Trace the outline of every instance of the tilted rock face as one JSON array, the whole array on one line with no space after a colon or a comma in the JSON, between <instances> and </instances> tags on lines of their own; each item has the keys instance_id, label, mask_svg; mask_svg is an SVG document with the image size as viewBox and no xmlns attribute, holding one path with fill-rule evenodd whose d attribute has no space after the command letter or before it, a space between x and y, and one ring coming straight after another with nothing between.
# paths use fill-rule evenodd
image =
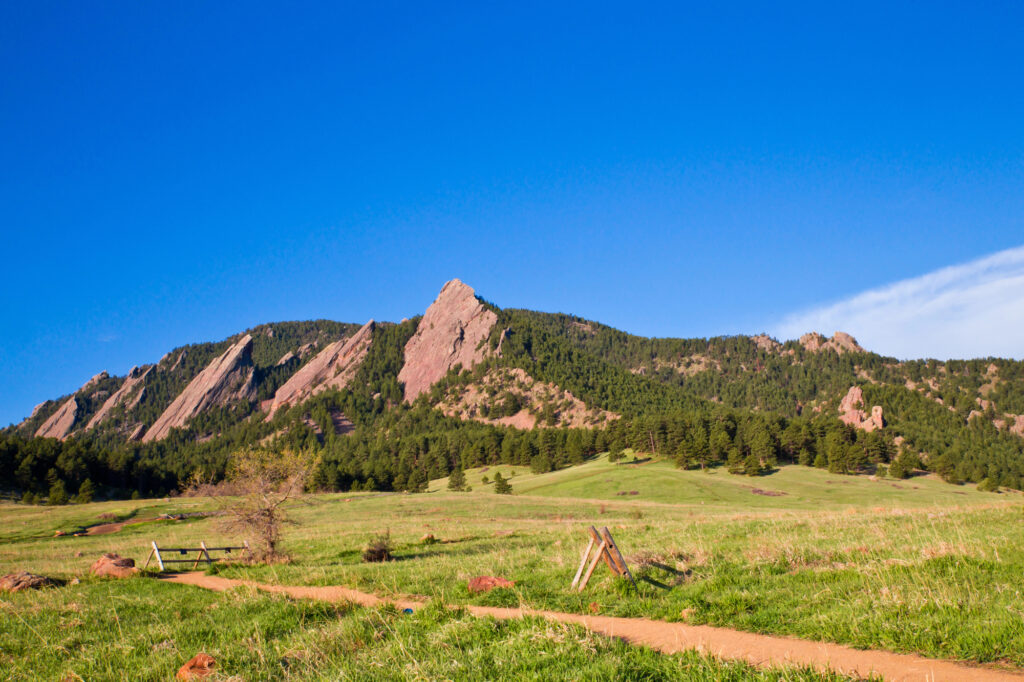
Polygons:
<instances>
[{"instance_id":1,"label":"tilted rock face","mask_svg":"<svg viewBox=\"0 0 1024 682\"><path fill-rule=\"evenodd\" d=\"M306 398L319 392L330 388L339 389L347 385L357 371L366 355L370 346L375 325L371 319L350 338L336 341L330 344L294 374L278 389L269 408L268 420L283 406L300 402Z\"/></svg>"},{"instance_id":2,"label":"tilted rock face","mask_svg":"<svg viewBox=\"0 0 1024 682\"><path fill-rule=\"evenodd\" d=\"M405 401L411 402L441 378L457 363L468 369L483 359L486 348L477 348L489 334L498 317L476 299L473 289L456 278L445 284L437 298L426 311L419 324L416 332L406 345L404 353L405 361L397 379L404 384Z\"/></svg>"},{"instance_id":3,"label":"tilted rock face","mask_svg":"<svg viewBox=\"0 0 1024 682\"><path fill-rule=\"evenodd\" d=\"M852 386L840 403L839 410L840 414L839 419L845 423L868 432L884 427L883 411L881 406L872 406L870 417L862 410L857 407L863 403L863 392L859 386Z\"/></svg>"},{"instance_id":4,"label":"tilted rock face","mask_svg":"<svg viewBox=\"0 0 1024 682\"><path fill-rule=\"evenodd\" d=\"M143 384L152 369L152 365L144 370L137 366L132 368L122 385L109 397L85 426L86 430L96 427L106 419L114 408L120 404L125 403L128 410L134 407L141 399L145 388Z\"/></svg>"},{"instance_id":5,"label":"tilted rock face","mask_svg":"<svg viewBox=\"0 0 1024 682\"><path fill-rule=\"evenodd\" d=\"M54 438L65 440L73 427L77 416L79 407L75 398L71 397L36 430L35 437Z\"/></svg>"},{"instance_id":6,"label":"tilted rock face","mask_svg":"<svg viewBox=\"0 0 1024 682\"><path fill-rule=\"evenodd\" d=\"M249 400L255 397L256 391L253 379L254 369L251 357L252 337L247 334L199 373L153 424L141 439L144 443L167 437L170 429L182 427L193 417L208 407L228 405L232 402L244 399Z\"/></svg>"},{"instance_id":7,"label":"tilted rock face","mask_svg":"<svg viewBox=\"0 0 1024 682\"><path fill-rule=\"evenodd\" d=\"M855 338L844 332L836 331L831 339L827 339L818 332L811 332L800 337L799 341L802 347L809 352L818 352L822 350L830 349L841 355L846 352L867 352L858 343Z\"/></svg>"}]
</instances>

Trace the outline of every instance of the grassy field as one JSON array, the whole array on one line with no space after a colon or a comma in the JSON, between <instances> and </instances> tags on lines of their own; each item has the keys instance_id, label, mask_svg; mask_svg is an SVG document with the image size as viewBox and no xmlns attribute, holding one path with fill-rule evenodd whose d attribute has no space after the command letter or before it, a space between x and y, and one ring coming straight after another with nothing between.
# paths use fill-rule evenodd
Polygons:
<instances>
[{"instance_id":1,"label":"grassy field","mask_svg":"<svg viewBox=\"0 0 1024 682\"><path fill-rule=\"evenodd\" d=\"M538 476L504 466L467 472L471 493L448 493L440 480L426 494L323 494L293 509L297 523L286 532L291 564L216 568L223 575L289 584L342 584L385 595L414 595L456 604L516 605L709 624L961 660L1024 666L1024 511L1021 495L984 493L926 478L898 481L839 476L792 466L758 479L675 469L664 462L611 464L601 459L571 469ZM2 597L0 665L29 678L24 655L52 639L58 651L43 677L55 675L62 664L99 673L117 661L92 650L130 647L136 657L168 640L165 672L203 646L220 649L244 679L371 677L372 665L394 677L472 677L471 670L492 670L485 677L621 677L626 670L651 680L683 670L694 679L756 679L754 671L695 656L661 657L572 629L540 622L485 624L437 609L409 618L383 611L334 609L250 594L215 595L143 579L122 582L90 581L37 594ZM53 509L0 505L0 573L21 568L65 578L83 574L100 552L112 550L144 562L151 538L165 544L239 540L219 535L215 519L144 523L105 536L53 537L54 532L97 523L100 514L139 518L205 509L204 500L179 498L162 501L110 502ZM567 591L591 524L610 527L639 580L638 592L600 567L585 594ZM397 560L383 564L362 564L359 553L373 535L389 529ZM345 644L325 644L338 632L384 632L358 646L360 666L348 667ZM517 581L514 588L471 597L465 582L476 575L498 575ZM515 495L495 495L481 477L510 476ZM105 623L77 636L60 628L63 619ZM151 605L167 601L176 615L172 619L157 620ZM786 679L805 679L809 673L788 670ZM289 650L312 652L291 662ZM421 541L427 533L441 541L433 545ZM94 616L74 615L72 603Z\"/></svg>"}]
</instances>

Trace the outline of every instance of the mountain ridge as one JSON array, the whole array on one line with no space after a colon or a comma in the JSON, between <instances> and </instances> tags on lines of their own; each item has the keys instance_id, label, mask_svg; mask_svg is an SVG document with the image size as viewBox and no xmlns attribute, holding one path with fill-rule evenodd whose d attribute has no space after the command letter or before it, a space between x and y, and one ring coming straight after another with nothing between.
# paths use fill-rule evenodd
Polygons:
<instances>
[{"instance_id":1,"label":"mountain ridge","mask_svg":"<svg viewBox=\"0 0 1024 682\"><path fill-rule=\"evenodd\" d=\"M124 378L98 373L77 391L39 405L27 419L0 432L19 467L40 436L57 437L61 451L80 447L127 459L133 471L146 469L135 487L177 485L194 465L217 476L230 449L250 445L322 448L326 453L321 485L337 489L357 485L415 488L437 473L498 457L552 468L576 461L599 448L634 447L677 458L682 466L723 466L748 473L767 472L778 458L845 471L931 469L953 482L986 480L1009 487L1024 487L1024 363L996 358L961 361L900 361L867 351L849 334L837 331L830 338L814 332L783 342L764 334L685 339L640 337L573 315L495 307L458 279L448 282L422 316L396 323L346 323L322 320L262 324L218 342L173 348L155 364L135 367ZM7 482L23 489L64 475L54 457L51 465ZM419 439L396 446L385 434L406 433ZM80 484L81 472L67 475Z\"/></svg>"}]
</instances>

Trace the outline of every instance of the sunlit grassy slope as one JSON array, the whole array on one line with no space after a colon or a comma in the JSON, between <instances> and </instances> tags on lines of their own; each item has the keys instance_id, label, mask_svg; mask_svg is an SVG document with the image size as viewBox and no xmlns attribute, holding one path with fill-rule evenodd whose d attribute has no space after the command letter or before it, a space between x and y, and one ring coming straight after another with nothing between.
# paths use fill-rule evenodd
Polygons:
<instances>
[{"instance_id":1,"label":"sunlit grassy slope","mask_svg":"<svg viewBox=\"0 0 1024 682\"><path fill-rule=\"evenodd\" d=\"M929 475L902 480L831 474L824 470L794 465L782 467L771 474L759 477L733 476L723 469L681 470L668 461L652 460L609 462L605 455L583 464L547 474L532 474L527 467L493 466L465 471L467 482L475 492L492 489L482 479L492 480L496 471L509 479L516 494L534 496L665 503L736 509L811 509L847 506L893 506L900 507L989 503L1000 498L994 494L978 492L973 485L953 486ZM431 481L429 491L447 491L448 478Z\"/></svg>"},{"instance_id":2,"label":"sunlit grassy slope","mask_svg":"<svg viewBox=\"0 0 1024 682\"><path fill-rule=\"evenodd\" d=\"M747 478L716 472L681 471L666 462L612 464L603 457L574 468L537 476L504 466L466 472L472 493L452 493L440 479L424 494L363 493L317 495L291 509L296 523L285 530L285 547L293 559L288 565L219 567L228 576L288 584L342 584L385 595L410 594L457 604L523 605L574 612L644 617L715 625L943 657L1024 666L1024 590L1024 521L1020 493L993 494L922 477L899 481L841 476L803 467L785 467L770 476ZM112 535L56 538L53 534L100 522L100 516L148 518L163 512L195 512L210 506L204 499L176 499L110 502L59 508L0 505L0 574L21 568L65 578L83 575L99 553L111 550L144 562L151 540L172 545L241 540L222 533L215 518L131 525ZM568 590L590 524L610 527L638 579L637 592L600 567L584 594ZM396 562L363 564L359 556L370 538L389 530ZM476 575L499 575L517 582L513 589L470 596L465 581ZM481 479L498 471L510 478L515 495L498 495ZM134 603L135 591L111 584L111 603ZM7 601L31 623L31 599ZM16 646L29 646L32 631L14 628Z\"/></svg>"}]
</instances>

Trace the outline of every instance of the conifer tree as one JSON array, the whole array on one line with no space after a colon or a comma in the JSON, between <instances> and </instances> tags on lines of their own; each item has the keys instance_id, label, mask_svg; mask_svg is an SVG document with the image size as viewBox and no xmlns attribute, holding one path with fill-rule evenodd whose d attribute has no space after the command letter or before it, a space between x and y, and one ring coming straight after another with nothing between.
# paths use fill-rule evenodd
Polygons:
<instances>
[{"instance_id":1,"label":"conifer tree","mask_svg":"<svg viewBox=\"0 0 1024 682\"><path fill-rule=\"evenodd\" d=\"M500 472L496 472L494 479L494 492L498 494L512 494L512 487L501 474Z\"/></svg>"},{"instance_id":2,"label":"conifer tree","mask_svg":"<svg viewBox=\"0 0 1024 682\"><path fill-rule=\"evenodd\" d=\"M457 465L455 469L450 473L448 484L448 489L453 491L462 492L468 492L471 488L467 485L463 469Z\"/></svg>"}]
</instances>

